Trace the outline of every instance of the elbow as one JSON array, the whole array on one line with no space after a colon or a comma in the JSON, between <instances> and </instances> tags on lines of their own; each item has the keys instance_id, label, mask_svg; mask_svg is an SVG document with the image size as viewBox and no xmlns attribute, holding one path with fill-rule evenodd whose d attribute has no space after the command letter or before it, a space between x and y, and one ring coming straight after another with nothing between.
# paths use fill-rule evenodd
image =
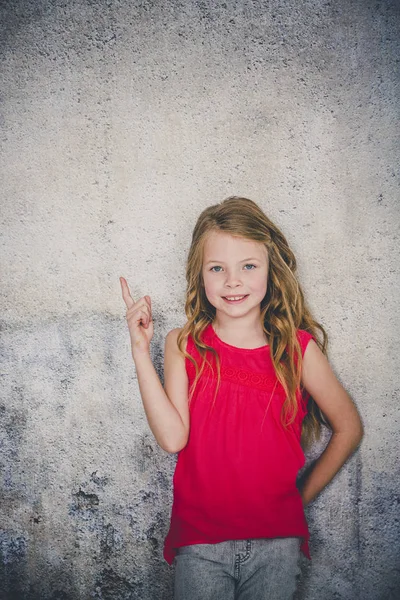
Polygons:
<instances>
[{"instance_id":1,"label":"elbow","mask_svg":"<svg viewBox=\"0 0 400 600\"><path fill-rule=\"evenodd\" d=\"M163 448L162 449L171 454L175 454L181 451L187 444L188 440L188 436L185 436L185 437L179 440L174 440L166 441L162 444L159 445Z\"/></svg>"},{"instance_id":2,"label":"elbow","mask_svg":"<svg viewBox=\"0 0 400 600\"><path fill-rule=\"evenodd\" d=\"M361 442L364 435L364 429L361 420L360 420L358 424L354 427L351 433L351 437L352 451L355 451L359 446Z\"/></svg>"},{"instance_id":3,"label":"elbow","mask_svg":"<svg viewBox=\"0 0 400 600\"><path fill-rule=\"evenodd\" d=\"M172 454L176 454L182 450L185 446L186 444L182 445L163 445L162 447L167 453Z\"/></svg>"},{"instance_id":4,"label":"elbow","mask_svg":"<svg viewBox=\"0 0 400 600\"><path fill-rule=\"evenodd\" d=\"M348 426L347 428L341 429L333 429L333 435L339 437L342 441L349 449L351 453L355 451L359 446L361 442L364 435L364 427L360 419L358 422Z\"/></svg>"},{"instance_id":5,"label":"elbow","mask_svg":"<svg viewBox=\"0 0 400 600\"><path fill-rule=\"evenodd\" d=\"M356 440L357 448L361 442L361 441L364 436L364 428L362 423L360 419L358 430L357 428L357 435Z\"/></svg>"}]
</instances>

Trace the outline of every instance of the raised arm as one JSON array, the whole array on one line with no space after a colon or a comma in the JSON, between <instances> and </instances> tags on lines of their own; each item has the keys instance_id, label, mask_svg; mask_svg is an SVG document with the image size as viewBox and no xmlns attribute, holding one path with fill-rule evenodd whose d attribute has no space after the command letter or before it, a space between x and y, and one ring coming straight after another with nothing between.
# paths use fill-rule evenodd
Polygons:
<instances>
[{"instance_id":1,"label":"raised arm","mask_svg":"<svg viewBox=\"0 0 400 600\"><path fill-rule=\"evenodd\" d=\"M311 471L305 480L300 491L303 499L303 504L306 505L316 497L325 486L329 483L358 446L363 436L363 426L356 407L345 390L335 376L326 357L320 350L314 341L310 340L304 354L302 372L302 381L304 386L326 416L332 428L333 433L327 446L315 463Z\"/></svg>"},{"instance_id":2,"label":"raised arm","mask_svg":"<svg viewBox=\"0 0 400 600\"><path fill-rule=\"evenodd\" d=\"M131 339L132 356L135 364L140 391L146 416L151 430L158 444L166 451L172 453L177 452L185 446L187 442L189 430L187 391L188 386L184 360L178 349L176 342L177 330L172 330L167 336L165 346L165 391L152 362L150 354L150 344L153 334L153 322L151 312L151 300L149 296L142 297L135 303L131 296L128 285L125 279L120 277L123 298L127 307L126 315Z\"/></svg>"}]
</instances>

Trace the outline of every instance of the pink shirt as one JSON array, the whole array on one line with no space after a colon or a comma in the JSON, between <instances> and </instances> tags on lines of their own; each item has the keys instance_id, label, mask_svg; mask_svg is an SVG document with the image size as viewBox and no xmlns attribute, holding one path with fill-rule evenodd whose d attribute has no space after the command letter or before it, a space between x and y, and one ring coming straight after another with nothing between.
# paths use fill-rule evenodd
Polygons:
<instances>
[{"instance_id":1,"label":"pink shirt","mask_svg":"<svg viewBox=\"0 0 400 600\"><path fill-rule=\"evenodd\" d=\"M310 559L308 543L309 533L301 497L296 485L297 473L306 461L300 443L302 421L307 411L308 392L298 393L298 411L294 423L285 430L280 421L281 408L285 398L284 390L277 380L268 345L253 349L236 348L220 340L210 323L203 333L203 340L218 351L221 362L221 379L219 391L213 408L213 396L217 380L208 369L199 380L190 405L190 433L188 443L179 453L173 481L174 493L170 527L164 546L164 559L172 565L176 547L198 543L215 543L236 539L284 537L302 537L301 550ZM201 365L201 359L192 339L189 335L186 351ZM298 338L303 354L312 335L299 329ZM195 368L187 358L186 367L190 386L195 379ZM213 365L216 373L215 360L209 352L207 357Z\"/></svg>"}]
</instances>

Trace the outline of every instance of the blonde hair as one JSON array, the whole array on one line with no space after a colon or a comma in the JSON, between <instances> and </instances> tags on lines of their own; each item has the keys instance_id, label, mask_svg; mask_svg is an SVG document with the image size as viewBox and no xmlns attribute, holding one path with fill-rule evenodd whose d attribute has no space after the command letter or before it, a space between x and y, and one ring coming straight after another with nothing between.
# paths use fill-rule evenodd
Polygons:
<instances>
[{"instance_id":1,"label":"blonde hair","mask_svg":"<svg viewBox=\"0 0 400 600\"><path fill-rule=\"evenodd\" d=\"M301 378L302 356L297 334L298 329L306 330L314 336L319 347L326 355L327 335L323 327L314 320L305 304L302 290L296 276L296 259L281 231L272 223L256 203L246 198L232 196L215 205L208 207L200 214L194 229L186 267L187 286L185 308L187 322L178 336L178 345L181 352L194 364L196 376L190 391L189 402L206 364L211 365L207 358L207 352L211 352L215 357L217 368L217 385L214 401L220 384L220 361L215 349L205 344L201 338L203 331L214 319L216 311L206 297L202 274L204 246L210 232L219 231L264 244L268 253L269 262L267 292L261 304L261 321L269 342L271 356L276 375L286 394L281 417L284 428L294 422L298 409L298 394L301 390ZM307 407L308 411L302 423L302 447L309 447L313 440L320 438L321 424L329 426L329 422L311 397ZM203 361L200 370L195 359L185 351L184 346L190 334ZM322 342L316 337L317 329L322 336Z\"/></svg>"}]
</instances>

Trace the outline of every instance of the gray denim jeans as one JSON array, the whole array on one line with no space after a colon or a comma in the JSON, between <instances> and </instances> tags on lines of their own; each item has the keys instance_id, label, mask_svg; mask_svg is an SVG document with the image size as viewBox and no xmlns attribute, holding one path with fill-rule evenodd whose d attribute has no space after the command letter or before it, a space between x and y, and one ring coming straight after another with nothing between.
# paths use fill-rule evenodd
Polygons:
<instances>
[{"instance_id":1,"label":"gray denim jeans","mask_svg":"<svg viewBox=\"0 0 400 600\"><path fill-rule=\"evenodd\" d=\"M296 537L283 538L235 540L212 544L195 544L178 548L175 560L175 600L291 600L296 589L297 578L300 574L299 560L300 556L300 538Z\"/></svg>"}]
</instances>

